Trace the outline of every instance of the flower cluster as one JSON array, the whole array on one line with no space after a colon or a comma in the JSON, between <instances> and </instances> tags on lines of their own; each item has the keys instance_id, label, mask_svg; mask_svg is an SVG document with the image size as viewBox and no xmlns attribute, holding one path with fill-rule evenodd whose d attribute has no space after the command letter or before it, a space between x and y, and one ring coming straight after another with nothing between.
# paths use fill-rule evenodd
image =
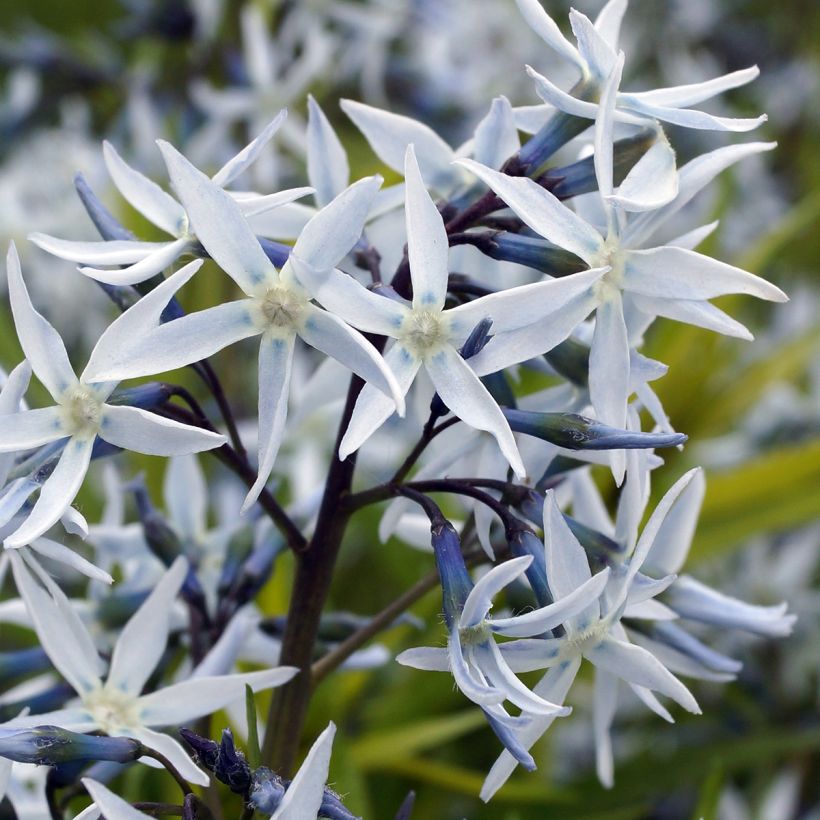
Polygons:
<instances>
[{"instance_id":1,"label":"flower cluster","mask_svg":"<svg viewBox=\"0 0 820 820\"><path fill-rule=\"evenodd\" d=\"M351 180L351 163L330 119L310 96L306 123L278 106L295 102L326 57L327 43L318 39L300 57L303 81L273 95L281 67L255 60L252 90L230 114L258 125L259 135L217 171L158 139L166 174L150 179L104 142L103 161L118 192L167 239L143 241L118 222L82 179L77 190L101 237L97 242L33 233L31 241L100 286L121 312L101 333L79 378L57 329L33 305L14 244L7 257L8 300L25 360L10 372L0 391L0 580L8 565L20 598L0 608L0 619L33 630L40 646L8 655L10 676L44 673L1 701L0 758L56 767L50 788L83 788L94 801L80 816L147 817L98 781L114 777L104 763L164 765L184 788L183 817L200 816L192 785L226 782L248 811L276 818L353 817L327 783L334 724L322 733L290 781L312 687L339 667L383 664L387 650L363 645L415 599L372 619L324 611L336 559L348 522L367 505L388 500L379 535L419 541L418 506L427 522L443 598L447 646L406 649L396 659L407 667L451 673L459 690L482 711L503 748L480 793L488 801L519 765L536 768L530 748L554 723L572 712L572 686L585 660L594 666L593 719L598 777L612 787L615 767L610 730L624 690L666 721L674 720L666 699L696 715L700 706L680 679L731 681L742 664L705 644L703 626L773 637L788 635L794 619L785 606L761 607L732 598L682 573L706 487L699 468L684 473L647 516L656 449L684 446L651 386L667 367L640 353L647 330L661 317L749 341L752 333L711 301L733 293L781 303L787 296L770 281L694 250L717 226L679 228L685 206L724 169L775 145L756 141L725 145L680 165L666 127L745 133L766 120L717 117L696 106L756 78L754 67L700 83L638 92L621 90L625 60L618 41L626 0L609 0L595 20L571 11L572 44L537 0L516 0L524 22L579 75L569 92L527 67L543 105L516 108L503 96L495 98L469 141L456 150L422 122L348 99L340 104L383 165L404 181L387 187L379 174ZM259 763L237 752L229 730L219 744L183 727L224 708L253 749L257 718L238 709L248 691L275 689ZM122 483L111 463L122 450L167 458L163 511L155 507L142 477ZM280 553L291 549L297 566L287 617L274 619L260 596ZM75 500L94 461L106 461L107 506L101 522L89 525ZM277 132L305 148L307 179L283 189L270 142ZM211 453L221 465L218 524L209 526L208 489L195 453ZM257 345L257 412L246 426L234 414L246 409L244 354ZM593 464L607 467L619 489L614 519L591 474ZM54 402L31 409L26 401L32 373ZM208 391L202 401L180 382L179 369L191 368ZM523 605L491 615L495 597L515 589ZM230 97L202 84L198 98L217 112ZM212 304L186 310L196 286ZM242 20L252 47L255 30L250 10ZM529 688L518 675L536 671L544 676ZM182 728L190 755L166 728ZM469 568L489 561L491 567L474 581ZM255 168L253 191L236 186ZM138 515L130 522L125 501L133 496ZM83 583L89 600L67 597ZM434 494L451 498L446 517ZM213 113L216 131L232 124ZM121 386L140 377L169 379ZM219 370L232 355L235 373Z\"/></svg>"}]
</instances>

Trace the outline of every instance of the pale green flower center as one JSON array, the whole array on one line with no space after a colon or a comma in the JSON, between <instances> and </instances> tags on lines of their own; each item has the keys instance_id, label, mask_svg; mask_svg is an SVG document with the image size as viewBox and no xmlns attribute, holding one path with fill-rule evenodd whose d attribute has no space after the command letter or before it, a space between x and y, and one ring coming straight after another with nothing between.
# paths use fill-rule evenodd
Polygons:
<instances>
[{"instance_id":1,"label":"pale green flower center","mask_svg":"<svg viewBox=\"0 0 820 820\"><path fill-rule=\"evenodd\" d=\"M116 688L103 687L94 690L84 697L84 705L96 722L101 730L109 734L113 734L122 729L141 726L140 713L137 698Z\"/></svg>"},{"instance_id":2,"label":"pale green flower center","mask_svg":"<svg viewBox=\"0 0 820 820\"><path fill-rule=\"evenodd\" d=\"M462 645L465 646L477 645L485 642L491 638L492 634L489 625L486 620L484 620L473 626L459 628L459 637Z\"/></svg>"},{"instance_id":3,"label":"pale green flower center","mask_svg":"<svg viewBox=\"0 0 820 820\"><path fill-rule=\"evenodd\" d=\"M71 436L83 437L96 435L99 431L102 420L102 413L103 403L90 389L80 385L71 389L62 402L63 420Z\"/></svg>"},{"instance_id":4,"label":"pale green flower center","mask_svg":"<svg viewBox=\"0 0 820 820\"><path fill-rule=\"evenodd\" d=\"M398 338L403 345L420 356L434 351L449 341L449 323L440 311L413 310L403 321Z\"/></svg>"},{"instance_id":5,"label":"pale green flower center","mask_svg":"<svg viewBox=\"0 0 820 820\"><path fill-rule=\"evenodd\" d=\"M563 639L562 654L566 659L581 656L599 644L606 636L608 631L609 625L607 621L599 619L581 633L569 634Z\"/></svg>"},{"instance_id":6,"label":"pale green flower center","mask_svg":"<svg viewBox=\"0 0 820 820\"><path fill-rule=\"evenodd\" d=\"M274 329L296 328L300 323L307 304L307 298L290 288L277 286L266 291L257 301L263 324L269 328Z\"/></svg>"},{"instance_id":7,"label":"pale green flower center","mask_svg":"<svg viewBox=\"0 0 820 820\"><path fill-rule=\"evenodd\" d=\"M625 255L617 236L610 236L593 260L592 267L610 266L611 270L602 277L594 286L595 293L602 301L612 297L616 291L622 291L624 285L625 261Z\"/></svg>"}]
</instances>

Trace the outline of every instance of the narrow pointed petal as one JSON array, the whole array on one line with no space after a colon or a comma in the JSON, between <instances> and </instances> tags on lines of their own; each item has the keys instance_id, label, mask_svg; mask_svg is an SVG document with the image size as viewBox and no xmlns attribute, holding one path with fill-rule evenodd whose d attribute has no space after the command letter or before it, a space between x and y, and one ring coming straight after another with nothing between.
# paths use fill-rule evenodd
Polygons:
<instances>
[{"instance_id":1,"label":"narrow pointed petal","mask_svg":"<svg viewBox=\"0 0 820 820\"><path fill-rule=\"evenodd\" d=\"M335 724L331 722L313 744L296 775L289 785L281 802L272 816L270 820L315 820L320 810L328 777L332 746L336 730Z\"/></svg>"},{"instance_id":2,"label":"narrow pointed petal","mask_svg":"<svg viewBox=\"0 0 820 820\"><path fill-rule=\"evenodd\" d=\"M257 335L259 331L251 318L251 300L242 300L225 303L191 314L186 315L153 329L146 325L140 329L140 335L126 335L147 311L140 311L132 317L128 314L140 308L145 298L120 316L103 335L93 353L83 377L86 382L130 378L170 371L206 358L235 342Z\"/></svg>"},{"instance_id":3,"label":"narrow pointed petal","mask_svg":"<svg viewBox=\"0 0 820 820\"><path fill-rule=\"evenodd\" d=\"M77 706L36 714L27 714L17 717L5 724L10 728L31 728L36 726L51 725L57 726L68 731L86 733L98 730L98 725L92 716L81 706Z\"/></svg>"},{"instance_id":4,"label":"narrow pointed petal","mask_svg":"<svg viewBox=\"0 0 820 820\"><path fill-rule=\"evenodd\" d=\"M365 385L358 398L349 424L339 448L339 458L343 460L362 445L396 410L395 402L379 390L371 385ZM406 394L422 363L420 359L397 342L385 355L385 361L393 372L401 393Z\"/></svg>"},{"instance_id":5,"label":"narrow pointed petal","mask_svg":"<svg viewBox=\"0 0 820 820\"><path fill-rule=\"evenodd\" d=\"M443 403L456 415L472 427L492 433L517 477L524 477L526 471L509 425L498 405L470 367L453 347L445 345L442 349L425 360L425 366Z\"/></svg>"},{"instance_id":6,"label":"narrow pointed petal","mask_svg":"<svg viewBox=\"0 0 820 820\"><path fill-rule=\"evenodd\" d=\"M448 638L448 648L450 663L450 670L454 677L457 686L468 699L481 706L490 706L502 703L506 697L504 692L490 685L485 681L476 677L464 657L458 633L456 630Z\"/></svg>"},{"instance_id":7,"label":"narrow pointed petal","mask_svg":"<svg viewBox=\"0 0 820 820\"><path fill-rule=\"evenodd\" d=\"M112 792L104 785L86 776L82 782L98 809L98 817L100 812L109 820L146 820L149 816L138 810L120 797Z\"/></svg>"},{"instance_id":8,"label":"narrow pointed petal","mask_svg":"<svg viewBox=\"0 0 820 820\"><path fill-rule=\"evenodd\" d=\"M686 687L676 678L648 651L638 646L606 637L600 644L585 653L587 658L598 667L621 679L650 689L670 697L689 712L700 715L700 710L694 698Z\"/></svg>"},{"instance_id":9,"label":"narrow pointed petal","mask_svg":"<svg viewBox=\"0 0 820 820\"><path fill-rule=\"evenodd\" d=\"M605 788L612 788L614 775L614 763L610 730L617 706L618 679L607 672L596 668L594 683L593 706L593 724L595 740L596 762L596 772L599 780Z\"/></svg>"},{"instance_id":10,"label":"narrow pointed petal","mask_svg":"<svg viewBox=\"0 0 820 820\"><path fill-rule=\"evenodd\" d=\"M392 372L374 346L367 339L336 316L324 310L310 306L309 315L299 333L302 339L313 347L334 358L368 383L374 386L393 399L399 415L403 417L405 410L404 396Z\"/></svg>"},{"instance_id":11,"label":"narrow pointed petal","mask_svg":"<svg viewBox=\"0 0 820 820\"><path fill-rule=\"evenodd\" d=\"M178 557L139 608L122 629L113 651L107 685L116 687L128 694L137 697L159 662L165 650L170 626L171 610L189 569L186 558Z\"/></svg>"},{"instance_id":12,"label":"narrow pointed petal","mask_svg":"<svg viewBox=\"0 0 820 820\"><path fill-rule=\"evenodd\" d=\"M127 450L151 455L172 456L213 449L220 446L226 442L226 438L220 434L182 423L158 415L137 407L106 405L104 411L100 437L112 444Z\"/></svg>"},{"instance_id":13,"label":"narrow pointed petal","mask_svg":"<svg viewBox=\"0 0 820 820\"><path fill-rule=\"evenodd\" d=\"M569 15L571 26L578 43L578 50L588 67L593 77L602 81L613 73L617 59L615 50L603 37L589 18L575 9L571 9ZM620 76L615 84L616 89L620 82Z\"/></svg>"},{"instance_id":14,"label":"narrow pointed petal","mask_svg":"<svg viewBox=\"0 0 820 820\"><path fill-rule=\"evenodd\" d=\"M84 266L79 267L79 271L90 278L103 283L118 286L136 284L147 280L162 272L176 261L190 247L191 241L186 237L182 237L171 242L162 244L155 250L134 264L124 268L108 270Z\"/></svg>"},{"instance_id":15,"label":"narrow pointed petal","mask_svg":"<svg viewBox=\"0 0 820 820\"><path fill-rule=\"evenodd\" d=\"M163 688L139 698L142 720L146 725L153 726L178 725L212 713L244 696L246 684L254 691L262 691L282 685L291 679L299 671L294 667L282 666L264 671L206 677L196 677Z\"/></svg>"},{"instance_id":16,"label":"narrow pointed petal","mask_svg":"<svg viewBox=\"0 0 820 820\"><path fill-rule=\"evenodd\" d=\"M257 137L256 137L237 154L233 157L211 178L213 183L218 186L224 188L228 186L246 170L258 157L285 121L287 116L287 109L282 109Z\"/></svg>"},{"instance_id":17,"label":"narrow pointed petal","mask_svg":"<svg viewBox=\"0 0 820 820\"><path fill-rule=\"evenodd\" d=\"M316 201L320 207L328 204L348 185L350 173L347 154L338 136L321 108L312 95L308 95L307 167L308 179L316 191Z\"/></svg>"},{"instance_id":18,"label":"narrow pointed petal","mask_svg":"<svg viewBox=\"0 0 820 820\"><path fill-rule=\"evenodd\" d=\"M56 668L79 695L102 685L98 675L102 665L90 637L70 604L65 601L61 607L50 594L36 582L18 554L14 551L11 555L11 564L16 586L25 603L41 644ZM89 716L85 713L77 716L83 721L87 721Z\"/></svg>"},{"instance_id":19,"label":"narrow pointed petal","mask_svg":"<svg viewBox=\"0 0 820 820\"><path fill-rule=\"evenodd\" d=\"M577 658L551 668L533 691L541 697L555 703L562 703L574 681L582 660ZM508 779L517 765L517 760L507 751L503 751L495 763L483 783L480 795L483 801L488 802ZM528 749L550 728L556 716L534 717L530 724L518 732L518 738L523 747Z\"/></svg>"},{"instance_id":20,"label":"narrow pointed petal","mask_svg":"<svg viewBox=\"0 0 820 820\"><path fill-rule=\"evenodd\" d=\"M265 486L272 470L284 433L295 342L295 336L291 334L283 338L263 336L260 345L258 369L258 417L259 421L257 458L258 462L258 477L245 498L241 510L242 514L253 505Z\"/></svg>"},{"instance_id":21,"label":"narrow pointed petal","mask_svg":"<svg viewBox=\"0 0 820 820\"><path fill-rule=\"evenodd\" d=\"M26 410L8 415L4 414L0 426L0 453L24 451L65 437L70 434L64 427L59 407L50 407L33 410Z\"/></svg>"},{"instance_id":22,"label":"narrow pointed petal","mask_svg":"<svg viewBox=\"0 0 820 820\"><path fill-rule=\"evenodd\" d=\"M519 9L524 19L537 35L543 39L546 43L562 57L577 66L582 73L586 71L586 65L578 50L566 39L555 22L547 13L538 0L516 0Z\"/></svg>"},{"instance_id":23,"label":"narrow pointed petal","mask_svg":"<svg viewBox=\"0 0 820 820\"><path fill-rule=\"evenodd\" d=\"M768 301L779 302L789 301L787 295L776 286L749 272L696 252L674 247L662 247L643 251L631 251L627 253L624 280L625 289L650 296L665 298L704 300L728 294L748 294Z\"/></svg>"},{"instance_id":24,"label":"narrow pointed petal","mask_svg":"<svg viewBox=\"0 0 820 820\"><path fill-rule=\"evenodd\" d=\"M609 0L599 13L595 21L595 28L604 40L611 48L616 49L619 38L622 20L627 7L627 0Z\"/></svg>"},{"instance_id":25,"label":"narrow pointed petal","mask_svg":"<svg viewBox=\"0 0 820 820\"><path fill-rule=\"evenodd\" d=\"M606 567L575 590L554 603L547 606L508 618L491 620L491 628L495 633L514 638L536 636L554 628L570 618L577 616L586 609L590 602L599 598L608 580L610 569Z\"/></svg>"},{"instance_id":26,"label":"narrow pointed petal","mask_svg":"<svg viewBox=\"0 0 820 820\"><path fill-rule=\"evenodd\" d=\"M139 261L158 249L167 246L167 242L143 242L128 240L100 241L77 241L61 239L42 233L32 233L28 237L34 244L53 255L66 260L81 263L103 265L112 265L131 264Z\"/></svg>"},{"instance_id":27,"label":"narrow pointed petal","mask_svg":"<svg viewBox=\"0 0 820 820\"><path fill-rule=\"evenodd\" d=\"M604 207L609 210L607 198L613 194L613 151L615 112L616 100L624 63L624 53L620 52L611 69L607 72L595 123L594 136L594 165L599 191L604 200Z\"/></svg>"},{"instance_id":28,"label":"narrow pointed petal","mask_svg":"<svg viewBox=\"0 0 820 820\"><path fill-rule=\"evenodd\" d=\"M337 269L319 270L292 256L289 263L298 280L320 304L352 325L365 332L396 337L409 309L404 303L378 294L366 288L351 276Z\"/></svg>"},{"instance_id":29,"label":"narrow pointed petal","mask_svg":"<svg viewBox=\"0 0 820 820\"><path fill-rule=\"evenodd\" d=\"M548 105L573 116L594 120L598 112L598 104L577 98L559 88L546 77L538 72L530 66L526 66L527 73L535 84L536 93Z\"/></svg>"},{"instance_id":30,"label":"narrow pointed petal","mask_svg":"<svg viewBox=\"0 0 820 820\"><path fill-rule=\"evenodd\" d=\"M239 205L224 191L196 168L169 143L158 141L166 163L172 183L186 209L189 218L197 237L213 259L245 292L250 294L267 280L277 278L276 270L262 249L253 232L241 212Z\"/></svg>"},{"instance_id":31,"label":"narrow pointed petal","mask_svg":"<svg viewBox=\"0 0 820 820\"><path fill-rule=\"evenodd\" d=\"M678 195L678 178L675 153L665 136L661 132L657 140L630 170L614 195L609 200L629 212L639 212L655 210L671 202Z\"/></svg>"},{"instance_id":32,"label":"narrow pointed petal","mask_svg":"<svg viewBox=\"0 0 820 820\"><path fill-rule=\"evenodd\" d=\"M467 159L462 159L457 161L487 184L531 229L551 242L575 254L591 265L604 242L601 235L553 195L532 180L520 177L511 177Z\"/></svg>"},{"instance_id":33,"label":"narrow pointed petal","mask_svg":"<svg viewBox=\"0 0 820 820\"><path fill-rule=\"evenodd\" d=\"M719 117L700 111L687 108L676 108L650 104L642 100L626 99L622 96L619 101L625 109L675 125L700 130L710 130L732 132L746 132L752 130L767 121L768 117L764 114L756 118L733 118Z\"/></svg>"},{"instance_id":34,"label":"narrow pointed petal","mask_svg":"<svg viewBox=\"0 0 820 820\"><path fill-rule=\"evenodd\" d=\"M506 561L492 568L478 580L466 599L459 621L460 628L466 628L473 627L483 620L492 607L493 598L513 581L526 571L532 561L532 556L524 556Z\"/></svg>"},{"instance_id":35,"label":"narrow pointed petal","mask_svg":"<svg viewBox=\"0 0 820 820\"><path fill-rule=\"evenodd\" d=\"M333 268L345 257L361 236L368 213L382 182L380 175L376 175L362 179L345 189L307 223L295 243L292 254L318 270Z\"/></svg>"},{"instance_id":36,"label":"narrow pointed petal","mask_svg":"<svg viewBox=\"0 0 820 820\"><path fill-rule=\"evenodd\" d=\"M513 111L508 99L503 96L494 98L489 111L476 128L474 141L473 156L476 161L491 168L498 169L519 150L520 144Z\"/></svg>"},{"instance_id":37,"label":"narrow pointed petal","mask_svg":"<svg viewBox=\"0 0 820 820\"><path fill-rule=\"evenodd\" d=\"M246 219L263 214L314 193L314 188L304 186L280 191L272 194L239 198L235 200L239 205L241 211Z\"/></svg>"},{"instance_id":38,"label":"narrow pointed petal","mask_svg":"<svg viewBox=\"0 0 820 820\"><path fill-rule=\"evenodd\" d=\"M591 400L598 419L604 423L623 430L626 424L626 410L630 389L629 344L620 293L614 293L598 306L592 344L589 359L589 387Z\"/></svg>"},{"instance_id":39,"label":"narrow pointed petal","mask_svg":"<svg viewBox=\"0 0 820 820\"><path fill-rule=\"evenodd\" d=\"M713 331L731 337L752 341L754 337L746 327L709 302L700 300L668 299L635 293L630 295L631 302L641 311L650 316L660 316Z\"/></svg>"},{"instance_id":40,"label":"narrow pointed petal","mask_svg":"<svg viewBox=\"0 0 820 820\"><path fill-rule=\"evenodd\" d=\"M452 186L454 177L451 163L454 158L454 152L432 129L418 121L344 98L340 103L341 108L365 136L373 150L384 163L400 174L404 173L407 146L413 144L424 176L432 186L444 191Z\"/></svg>"},{"instance_id":41,"label":"narrow pointed petal","mask_svg":"<svg viewBox=\"0 0 820 820\"><path fill-rule=\"evenodd\" d=\"M413 286L413 304L415 309L439 310L443 307L446 295L449 274L448 261L449 244L441 215L427 192L416 158L413 144L407 146L405 162L405 208L408 256Z\"/></svg>"},{"instance_id":42,"label":"narrow pointed petal","mask_svg":"<svg viewBox=\"0 0 820 820\"><path fill-rule=\"evenodd\" d=\"M719 219L712 222L694 229L676 237L665 244L669 246L678 247L690 250L694 250L699 245L715 231L719 224Z\"/></svg>"},{"instance_id":43,"label":"narrow pointed petal","mask_svg":"<svg viewBox=\"0 0 820 820\"><path fill-rule=\"evenodd\" d=\"M7 258L8 292L14 321L21 347L35 374L54 398L58 400L67 388L78 383L68 358L64 343L54 327L34 308L24 281L16 248L13 242L9 246Z\"/></svg>"},{"instance_id":44,"label":"narrow pointed petal","mask_svg":"<svg viewBox=\"0 0 820 820\"><path fill-rule=\"evenodd\" d=\"M631 93L627 97L649 104L675 108L688 107L705 101L721 93L747 84L755 79L760 73L757 65L744 69L735 71L707 81L678 86L655 89L644 92Z\"/></svg>"},{"instance_id":45,"label":"narrow pointed petal","mask_svg":"<svg viewBox=\"0 0 820 820\"><path fill-rule=\"evenodd\" d=\"M435 647L417 647L403 651L396 656L396 660L399 664L421 670L446 672L450 671L449 655L445 648Z\"/></svg>"},{"instance_id":46,"label":"narrow pointed petal","mask_svg":"<svg viewBox=\"0 0 820 820\"><path fill-rule=\"evenodd\" d=\"M127 733L141 742L147 747L156 751L166 757L185 779L190 783L202 786L208 786L210 782L209 776L195 765L191 758L181 744L173 738L163 733L154 731L144 726L136 727ZM146 757L140 760L145 761Z\"/></svg>"},{"instance_id":47,"label":"narrow pointed petal","mask_svg":"<svg viewBox=\"0 0 820 820\"><path fill-rule=\"evenodd\" d=\"M43 534L57 522L74 499L85 477L90 461L94 438L83 440L71 438L66 444L55 469L42 486L39 497L26 521L14 532L5 539L6 546L14 548L26 545Z\"/></svg>"},{"instance_id":48,"label":"narrow pointed petal","mask_svg":"<svg viewBox=\"0 0 820 820\"><path fill-rule=\"evenodd\" d=\"M156 226L173 236L179 236L187 222L185 210L176 200L151 180L128 165L108 141L103 144L104 160L110 175L119 191L128 202Z\"/></svg>"},{"instance_id":49,"label":"narrow pointed petal","mask_svg":"<svg viewBox=\"0 0 820 820\"><path fill-rule=\"evenodd\" d=\"M193 540L199 538L205 531L207 523L208 492L204 474L196 455L182 455L171 458L166 467L163 488L163 497L168 515L176 530L182 537Z\"/></svg>"},{"instance_id":50,"label":"narrow pointed petal","mask_svg":"<svg viewBox=\"0 0 820 820\"><path fill-rule=\"evenodd\" d=\"M581 272L563 277L511 288L487 295L458 306L447 311L447 316L459 321L459 327L468 333L486 316L493 320L491 331L493 335L517 330L537 323L542 334L549 340L549 329L545 326L553 314L559 314L571 301L584 294L591 293L594 284L611 269L604 267Z\"/></svg>"},{"instance_id":51,"label":"narrow pointed petal","mask_svg":"<svg viewBox=\"0 0 820 820\"><path fill-rule=\"evenodd\" d=\"M113 579L108 573L97 567L79 554L60 543L43 537L35 539L31 544L30 548L43 556L71 567L89 578L100 581L109 585L113 583Z\"/></svg>"}]
</instances>

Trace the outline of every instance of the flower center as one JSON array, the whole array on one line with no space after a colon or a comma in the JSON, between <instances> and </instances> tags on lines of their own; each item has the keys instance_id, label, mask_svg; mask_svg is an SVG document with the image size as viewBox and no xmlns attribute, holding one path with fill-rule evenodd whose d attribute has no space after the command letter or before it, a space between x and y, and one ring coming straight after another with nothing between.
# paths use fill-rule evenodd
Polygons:
<instances>
[{"instance_id":1,"label":"flower center","mask_svg":"<svg viewBox=\"0 0 820 820\"><path fill-rule=\"evenodd\" d=\"M607 273L595 284L594 288L597 296L603 300L612 295L617 291L623 290L625 267L625 258L617 236L611 236L606 241L603 247L593 261L593 267L611 266L611 270Z\"/></svg>"},{"instance_id":2,"label":"flower center","mask_svg":"<svg viewBox=\"0 0 820 820\"><path fill-rule=\"evenodd\" d=\"M264 324L270 328L292 328L299 324L307 302L306 298L292 289L280 286L276 286L268 290L258 300L258 305Z\"/></svg>"},{"instance_id":3,"label":"flower center","mask_svg":"<svg viewBox=\"0 0 820 820\"><path fill-rule=\"evenodd\" d=\"M115 688L102 687L91 692L84 698L84 704L86 708L96 721L100 729L108 734L112 734L124 728L137 727L141 724L137 699L131 695Z\"/></svg>"},{"instance_id":4,"label":"flower center","mask_svg":"<svg viewBox=\"0 0 820 820\"><path fill-rule=\"evenodd\" d=\"M588 651L596 646L603 640L607 633L609 624L606 620L599 619L582 632L570 635L565 638L562 649L562 654L567 658L573 658L583 655Z\"/></svg>"},{"instance_id":5,"label":"flower center","mask_svg":"<svg viewBox=\"0 0 820 820\"><path fill-rule=\"evenodd\" d=\"M459 635L460 641L463 646L470 646L480 644L490 639L492 633L485 619L473 626L459 628Z\"/></svg>"},{"instance_id":6,"label":"flower center","mask_svg":"<svg viewBox=\"0 0 820 820\"><path fill-rule=\"evenodd\" d=\"M420 355L431 352L449 340L449 324L440 311L414 310L404 320L399 335L399 339L407 348Z\"/></svg>"},{"instance_id":7,"label":"flower center","mask_svg":"<svg viewBox=\"0 0 820 820\"><path fill-rule=\"evenodd\" d=\"M98 433L102 419L102 410L103 404L92 391L82 386L77 386L71 390L62 405L65 424L72 436L92 436Z\"/></svg>"}]
</instances>

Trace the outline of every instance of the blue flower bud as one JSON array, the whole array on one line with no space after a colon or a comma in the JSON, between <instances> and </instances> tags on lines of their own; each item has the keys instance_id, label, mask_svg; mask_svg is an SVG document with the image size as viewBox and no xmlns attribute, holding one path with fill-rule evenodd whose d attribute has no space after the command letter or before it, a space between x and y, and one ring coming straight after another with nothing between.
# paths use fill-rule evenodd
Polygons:
<instances>
[{"instance_id":1,"label":"blue flower bud","mask_svg":"<svg viewBox=\"0 0 820 820\"><path fill-rule=\"evenodd\" d=\"M26 649L0 653L0 679L10 678L42 672L51 668L51 662L42 648L37 647Z\"/></svg>"},{"instance_id":2,"label":"blue flower bud","mask_svg":"<svg viewBox=\"0 0 820 820\"><path fill-rule=\"evenodd\" d=\"M568 338L545 353L544 357L555 370L559 374L574 384L584 387L588 384L589 360L590 347L572 338Z\"/></svg>"},{"instance_id":3,"label":"blue flower bud","mask_svg":"<svg viewBox=\"0 0 820 820\"><path fill-rule=\"evenodd\" d=\"M124 763L136 760L143 754L143 747L139 742L130 738L78 734L55 726L46 725L28 729L0 729L0 756L19 762L54 766L61 763L70 763L78 761L103 760Z\"/></svg>"},{"instance_id":4,"label":"blue flower bud","mask_svg":"<svg viewBox=\"0 0 820 820\"><path fill-rule=\"evenodd\" d=\"M214 768L214 773L219 780L229 786L232 791L238 794L246 795L251 787L251 770L243 753L236 749L231 731L226 728L223 732Z\"/></svg>"},{"instance_id":5,"label":"blue flower bud","mask_svg":"<svg viewBox=\"0 0 820 820\"><path fill-rule=\"evenodd\" d=\"M477 234L471 242L484 254L496 260L517 263L557 277L579 272L586 269L585 263L573 254L554 245L543 239L502 231L486 234Z\"/></svg>"},{"instance_id":6,"label":"blue flower bud","mask_svg":"<svg viewBox=\"0 0 820 820\"><path fill-rule=\"evenodd\" d=\"M554 154L563 146L590 126L590 121L561 112L556 112L549 119L542 128L525 143L514 162L514 167L505 168L506 172L516 171L520 174L536 177L541 174L545 165Z\"/></svg>"},{"instance_id":7,"label":"blue flower bud","mask_svg":"<svg viewBox=\"0 0 820 820\"><path fill-rule=\"evenodd\" d=\"M545 548L541 540L534 533L522 527L510 534L508 541L513 556L518 557L530 556L534 559L525 572L540 607L546 606L554 602L549 589L546 570ZM543 511L543 497L540 504ZM543 512L540 513L543 519Z\"/></svg>"},{"instance_id":8,"label":"blue flower bud","mask_svg":"<svg viewBox=\"0 0 820 820\"><path fill-rule=\"evenodd\" d=\"M20 700L8 701L0 705L0 723L10 721L20 713L22 709L28 708L31 714L41 714L61 708L68 700L76 695L72 686L66 683L60 683L48 689Z\"/></svg>"},{"instance_id":9,"label":"blue flower bud","mask_svg":"<svg viewBox=\"0 0 820 820\"><path fill-rule=\"evenodd\" d=\"M605 564L610 564L614 562L620 563L623 559L626 546L585 525L568 515L564 514L564 519L571 531L590 558Z\"/></svg>"},{"instance_id":10,"label":"blue flower bud","mask_svg":"<svg viewBox=\"0 0 820 820\"><path fill-rule=\"evenodd\" d=\"M270 815L278 808L286 790L285 781L277 774L266 767L260 767L254 771L251 780L248 803L261 813Z\"/></svg>"},{"instance_id":11,"label":"blue flower bud","mask_svg":"<svg viewBox=\"0 0 820 820\"><path fill-rule=\"evenodd\" d=\"M134 387L118 389L113 392L107 401L108 404L133 406L144 409L153 409L166 403L172 395L168 384L157 382L152 382Z\"/></svg>"},{"instance_id":12,"label":"blue flower bud","mask_svg":"<svg viewBox=\"0 0 820 820\"><path fill-rule=\"evenodd\" d=\"M539 438L565 448L574 450L647 449L676 446L686 441L688 436L678 433L668 434L621 430L577 414L563 413L542 413L506 408L501 408L512 430Z\"/></svg>"},{"instance_id":13,"label":"blue flower bud","mask_svg":"<svg viewBox=\"0 0 820 820\"><path fill-rule=\"evenodd\" d=\"M166 566L170 566L173 562L182 552L182 546L177 535L162 515L153 505L143 480L140 478L131 483L131 489L134 495L138 513L147 544L151 550Z\"/></svg>"},{"instance_id":14,"label":"blue flower bud","mask_svg":"<svg viewBox=\"0 0 820 820\"><path fill-rule=\"evenodd\" d=\"M214 771L219 753L219 744L212 740L199 735L187 728L184 727L179 729L180 735L187 745L193 750L196 762L210 771Z\"/></svg>"},{"instance_id":15,"label":"blue flower bud","mask_svg":"<svg viewBox=\"0 0 820 820\"><path fill-rule=\"evenodd\" d=\"M343 804L340 796L331 789L325 786L322 800L318 814L318 818L325 818L328 820L360 820L360 818L350 812Z\"/></svg>"},{"instance_id":16,"label":"blue flower bud","mask_svg":"<svg viewBox=\"0 0 820 820\"><path fill-rule=\"evenodd\" d=\"M442 586L444 615L447 625L452 628L457 621L473 585L467 570L462 553L458 534L450 522L444 520L431 524L431 541Z\"/></svg>"}]
</instances>

